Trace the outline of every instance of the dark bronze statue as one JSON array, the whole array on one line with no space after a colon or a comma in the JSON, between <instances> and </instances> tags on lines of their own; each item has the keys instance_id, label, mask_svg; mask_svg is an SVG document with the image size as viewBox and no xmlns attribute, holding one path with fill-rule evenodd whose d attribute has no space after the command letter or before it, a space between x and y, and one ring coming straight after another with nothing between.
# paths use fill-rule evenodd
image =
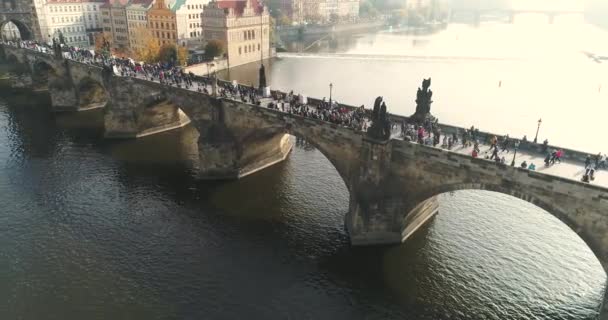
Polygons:
<instances>
[{"instance_id":1,"label":"dark bronze statue","mask_svg":"<svg viewBox=\"0 0 608 320\"><path fill-rule=\"evenodd\" d=\"M387 111L387 107L382 97L378 97L375 101L372 113L372 124L367 131L367 135L371 138L379 140L386 140L390 139L391 133L391 125L388 112Z\"/></svg>"},{"instance_id":2,"label":"dark bronze statue","mask_svg":"<svg viewBox=\"0 0 608 320\"><path fill-rule=\"evenodd\" d=\"M57 38L53 38L52 43L54 56L58 59L62 58L62 49L60 44Z\"/></svg>"},{"instance_id":3,"label":"dark bronze statue","mask_svg":"<svg viewBox=\"0 0 608 320\"><path fill-rule=\"evenodd\" d=\"M259 86L260 90L263 90L263 88L267 87L266 77L265 72L265 68L263 64L262 64L259 70Z\"/></svg>"},{"instance_id":4,"label":"dark bronze statue","mask_svg":"<svg viewBox=\"0 0 608 320\"><path fill-rule=\"evenodd\" d=\"M416 109L415 114L411 117L415 122L419 123L423 123L428 119L432 119L433 117L430 112L431 108L433 91L429 89L431 85L431 78L427 79L424 79L422 83L422 87L418 88L416 102Z\"/></svg>"}]
</instances>

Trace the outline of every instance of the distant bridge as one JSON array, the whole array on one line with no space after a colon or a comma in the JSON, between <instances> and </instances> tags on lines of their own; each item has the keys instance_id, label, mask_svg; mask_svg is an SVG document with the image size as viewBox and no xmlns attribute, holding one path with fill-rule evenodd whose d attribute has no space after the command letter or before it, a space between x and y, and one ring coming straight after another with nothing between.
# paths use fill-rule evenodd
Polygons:
<instances>
[{"instance_id":1,"label":"distant bridge","mask_svg":"<svg viewBox=\"0 0 608 320\"><path fill-rule=\"evenodd\" d=\"M516 16L522 14L540 14L545 15L549 18L549 23L553 23L556 17L562 15L584 15L585 11L581 9L563 10L530 9L504 9L498 8L494 9L486 8L483 9L455 8L451 10L450 17L452 19L457 16L463 15L472 16L475 22L479 22L483 16L492 15L500 15L509 17L509 21L513 22Z\"/></svg>"}]
</instances>

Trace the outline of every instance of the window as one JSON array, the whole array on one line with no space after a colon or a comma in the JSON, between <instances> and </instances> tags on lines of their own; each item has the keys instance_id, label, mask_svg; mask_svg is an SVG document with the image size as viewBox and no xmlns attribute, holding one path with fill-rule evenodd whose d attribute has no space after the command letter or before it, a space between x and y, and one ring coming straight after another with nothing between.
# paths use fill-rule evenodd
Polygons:
<instances>
[{"instance_id":1,"label":"window","mask_svg":"<svg viewBox=\"0 0 608 320\"><path fill-rule=\"evenodd\" d=\"M239 55L241 55L241 47L239 47L238 50Z\"/></svg>"},{"instance_id":2,"label":"window","mask_svg":"<svg viewBox=\"0 0 608 320\"><path fill-rule=\"evenodd\" d=\"M260 51L260 45L259 42L257 46L259 48L256 50Z\"/></svg>"}]
</instances>

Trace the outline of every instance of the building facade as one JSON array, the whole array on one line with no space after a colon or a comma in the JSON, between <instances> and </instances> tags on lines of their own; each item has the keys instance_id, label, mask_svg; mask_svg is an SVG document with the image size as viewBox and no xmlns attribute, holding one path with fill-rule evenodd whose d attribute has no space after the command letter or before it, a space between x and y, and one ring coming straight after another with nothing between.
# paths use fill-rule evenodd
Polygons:
<instances>
[{"instance_id":1,"label":"building facade","mask_svg":"<svg viewBox=\"0 0 608 320\"><path fill-rule=\"evenodd\" d=\"M280 6L282 13L289 17L292 22L296 24L300 24L305 21L304 0L281 0Z\"/></svg>"},{"instance_id":2,"label":"building facade","mask_svg":"<svg viewBox=\"0 0 608 320\"><path fill-rule=\"evenodd\" d=\"M101 14L103 33L107 41L109 41L113 49L121 51L126 51L129 47L129 35L126 11L126 7L130 4L130 0L107 0L101 7Z\"/></svg>"},{"instance_id":3,"label":"building facade","mask_svg":"<svg viewBox=\"0 0 608 320\"><path fill-rule=\"evenodd\" d=\"M46 8L47 0L34 0L33 3L40 30L41 40L47 42L51 41L49 34L47 19L47 15Z\"/></svg>"},{"instance_id":4,"label":"building facade","mask_svg":"<svg viewBox=\"0 0 608 320\"><path fill-rule=\"evenodd\" d=\"M225 46L229 67L232 67L253 62L258 62L262 59L268 59L271 53L270 46L270 18L268 8L262 5L256 0L247 0L245 1L213 1L204 7L203 14L203 32L205 41L216 40L222 42Z\"/></svg>"},{"instance_id":5,"label":"building facade","mask_svg":"<svg viewBox=\"0 0 608 320\"><path fill-rule=\"evenodd\" d=\"M143 49L146 45L146 37L144 32L148 32L148 11L152 8L153 0L142 0L137 2L132 3L126 7L126 12L129 36L129 45L131 50Z\"/></svg>"},{"instance_id":6,"label":"building facade","mask_svg":"<svg viewBox=\"0 0 608 320\"><path fill-rule=\"evenodd\" d=\"M82 0L48 0L46 4L46 28L48 40L63 38L66 45L80 47L89 47L89 43L84 18L84 12Z\"/></svg>"},{"instance_id":7,"label":"building facade","mask_svg":"<svg viewBox=\"0 0 608 320\"><path fill-rule=\"evenodd\" d=\"M290 17L293 21L300 22L306 21L322 23L344 21L354 21L358 19L359 15L359 0L284 0L293 3L290 5L300 11L292 11L292 16ZM300 5L302 9L298 9Z\"/></svg>"},{"instance_id":8,"label":"building facade","mask_svg":"<svg viewBox=\"0 0 608 320\"><path fill-rule=\"evenodd\" d=\"M164 0L156 0L152 7L148 13L148 28L152 33L153 38L157 40L160 45L173 44L177 45L177 25L175 12L171 10Z\"/></svg>"},{"instance_id":9,"label":"building facade","mask_svg":"<svg viewBox=\"0 0 608 320\"><path fill-rule=\"evenodd\" d=\"M203 8L210 0L174 0L170 6L172 11L174 11L176 16L178 43L182 46L186 46L194 48L199 47L203 44L202 23L202 16Z\"/></svg>"},{"instance_id":10,"label":"building facade","mask_svg":"<svg viewBox=\"0 0 608 320\"><path fill-rule=\"evenodd\" d=\"M103 0L83 0L82 4L84 20L85 28L88 40L90 46L94 46L97 35L103 32L103 29L101 15L101 5L103 5L105 1Z\"/></svg>"}]
</instances>

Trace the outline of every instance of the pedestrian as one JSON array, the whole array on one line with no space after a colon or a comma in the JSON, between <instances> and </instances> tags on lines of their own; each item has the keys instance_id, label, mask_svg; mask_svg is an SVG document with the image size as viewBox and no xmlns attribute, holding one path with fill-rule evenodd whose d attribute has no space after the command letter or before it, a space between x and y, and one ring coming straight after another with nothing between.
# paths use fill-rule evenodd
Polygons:
<instances>
[{"instance_id":1,"label":"pedestrian","mask_svg":"<svg viewBox=\"0 0 608 320\"><path fill-rule=\"evenodd\" d=\"M549 143L548 139L545 139L542 145L541 153L546 153L548 149L548 143Z\"/></svg>"},{"instance_id":2,"label":"pedestrian","mask_svg":"<svg viewBox=\"0 0 608 320\"><path fill-rule=\"evenodd\" d=\"M585 169L589 168L590 166L592 161L590 155L587 155L585 161Z\"/></svg>"}]
</instances>

